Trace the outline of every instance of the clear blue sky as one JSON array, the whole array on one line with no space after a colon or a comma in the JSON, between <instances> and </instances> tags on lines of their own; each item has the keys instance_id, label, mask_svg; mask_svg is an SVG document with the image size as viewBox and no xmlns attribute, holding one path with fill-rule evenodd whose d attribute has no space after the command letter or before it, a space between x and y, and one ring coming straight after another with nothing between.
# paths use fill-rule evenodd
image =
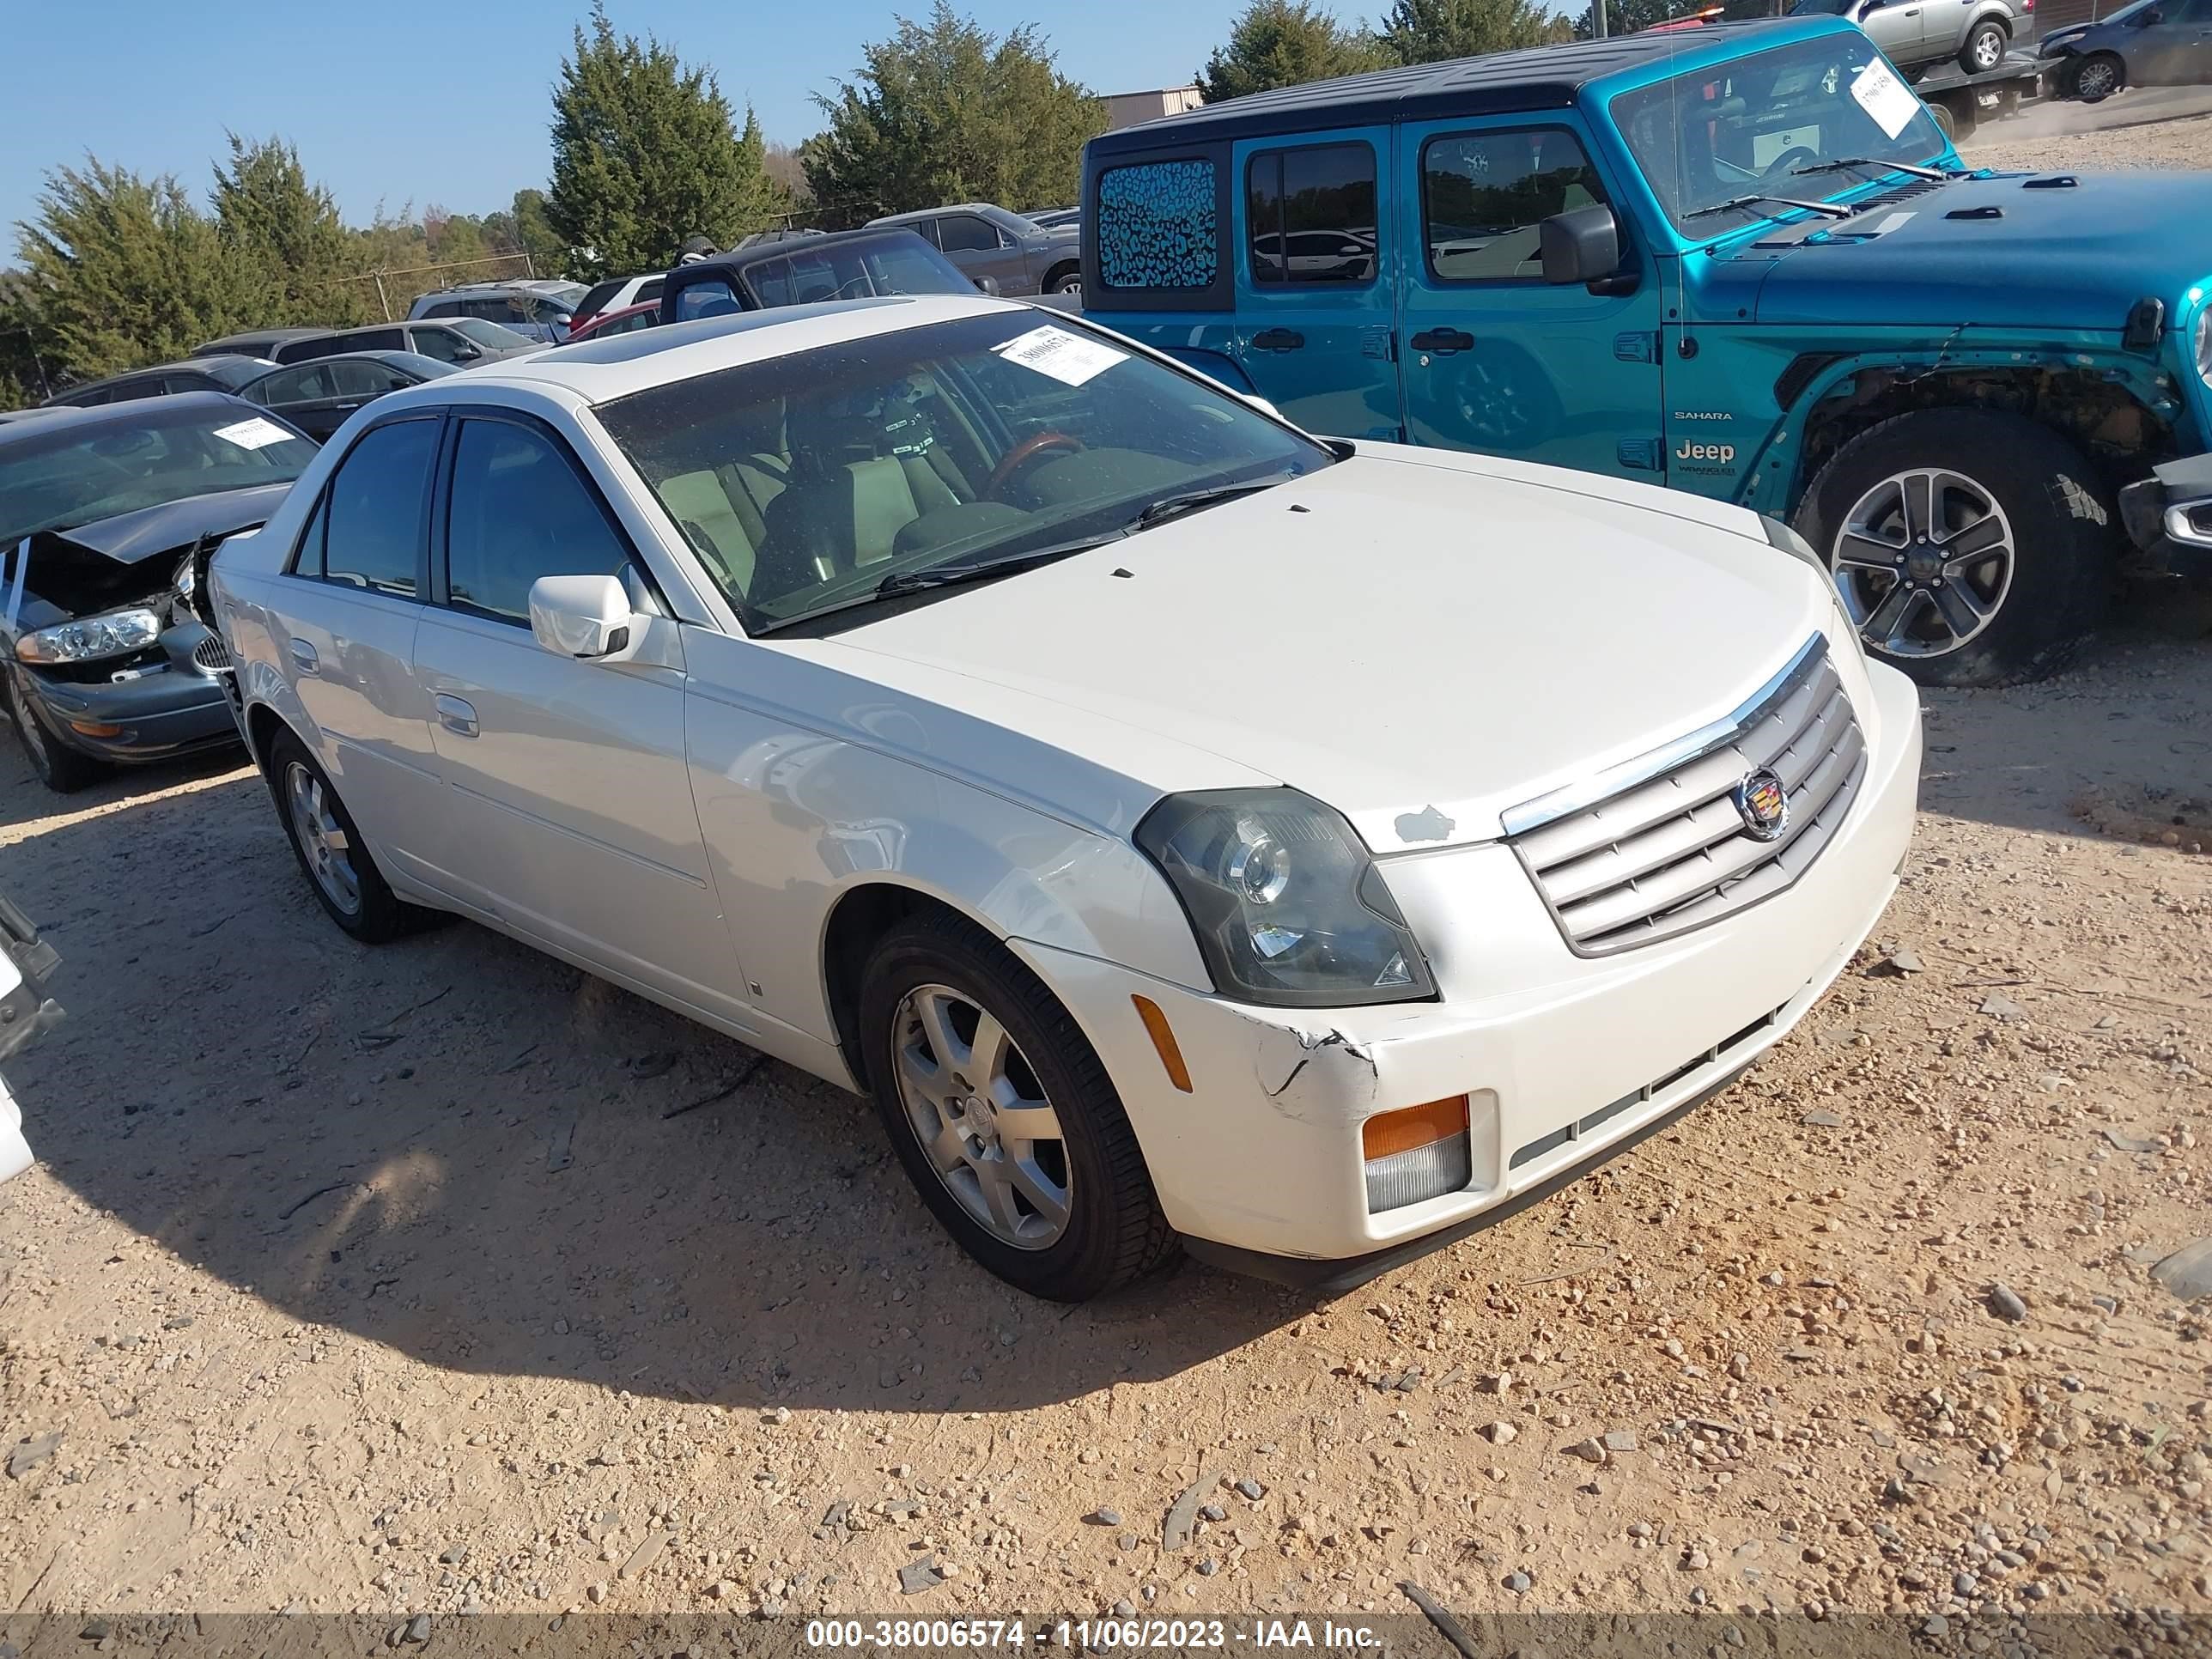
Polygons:
<instances>
[{"instance_id":1,"label":"clear blue sky","mask_svg":"<svg viewBox=\"0 0 2212 1659\"><path fill-rule=\"evenodd\" d=\"M395 0L368 7L290 3L185 6L164 0L61 0L21 8L9 25L9 161L0 171L0 268L15 263L15 223L31 216L46 169L92 155L147 174L173 172L201 198L227 131L294 141L309 175L331 187L349 224L409 204L478 214L507 205L515 188L546 182L550 87L589 0L482 3ZM754 106L769 137L795 144L819 125L810 94L854 73L863 43L889 34L894 13L926 14L928 0L817 0L744 4L696 0L608 0L609 16L619 33L656 33L690 63L711 65L733 106ZM1042 23L1063 72L1103 93L1183 82L1224 33L1239 0L1092 0L1040 9L1017 0L955 0L994 33L1030 20Z\"/></svg>"}]
</instances>

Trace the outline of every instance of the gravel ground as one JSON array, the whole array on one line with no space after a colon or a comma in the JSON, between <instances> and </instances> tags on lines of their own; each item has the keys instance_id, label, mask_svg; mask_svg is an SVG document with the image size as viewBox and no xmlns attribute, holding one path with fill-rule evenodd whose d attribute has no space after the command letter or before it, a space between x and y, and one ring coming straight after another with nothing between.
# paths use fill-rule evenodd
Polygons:
<instances>
[{"instance_id":1,"label":"gravel ground","mask_svg":"<svg viewBox=\"0 0 2212 1659\"><path fill-rule=\"evenodd\" d=\"M1976 140L1962 149L1962 155L1971 164L2009 170L2149 168L2212 168L2212 115L2146 125L2106 131L2086 131L2023 141L2007 138L2007 123L1994 122L1981 129ZM2079 110L2081 106L2061 106L2063 110Z\"/></svg>"}]
</instances>

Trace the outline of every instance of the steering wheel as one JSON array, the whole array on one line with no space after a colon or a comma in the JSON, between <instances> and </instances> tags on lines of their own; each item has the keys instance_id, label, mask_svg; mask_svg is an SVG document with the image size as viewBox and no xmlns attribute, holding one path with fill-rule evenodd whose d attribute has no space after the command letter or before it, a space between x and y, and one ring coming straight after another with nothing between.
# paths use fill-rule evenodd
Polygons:
<instances>
[{"instance_id":1,"label":"steering wheel","mask_svg":"<svg viewBox=\"0 0 2212 1659\"><path fill-rule=\"evenodd\" d=\"M1012 447L994 467L981 492L985 498L995 498L1013 477L1042 454L1058 449L1077 453L1085 448L1081 441L1071 434L1055 430L1045 430L1032 434Z\"/></svg>"},{"instance_id":2,"label":"steering wheel","mask_svg":"<svg viewBox=\"0 0 2212 1659\"><path fill-rule=\"evenodd\" d=\"M1789 176L1796 166L1819 161L1820 158L1817 151L1807 146L1798 145L1785 150L1759 175L1762 179Z\"/></svg>"}]
</instances>

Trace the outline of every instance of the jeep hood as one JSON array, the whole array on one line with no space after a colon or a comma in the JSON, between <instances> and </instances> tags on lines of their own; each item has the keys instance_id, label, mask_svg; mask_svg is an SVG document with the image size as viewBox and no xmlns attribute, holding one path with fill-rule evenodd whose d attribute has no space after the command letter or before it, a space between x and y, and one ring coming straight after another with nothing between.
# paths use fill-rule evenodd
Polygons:
<instances>
[{"instance_id":1,"label":"jeep hood","mask_svg":"<svg viewBox=\"0 0 2212 1659\"><path fill-rule=\"evenodd\" d=\"M1758 324L1856 328L1905 325L2078 329L2119 332L2131 305L2147 295L2162 299L2171 318L2188 289L2212 276L2212 173L2086 173L2002 175L1895 191L1850 220L1829 225L1774 227L1715 264L1720 290L1754 289L1752 312ZM1717 293L1705 296L1705 308L1730 316L1745 301ZM2039 182L2071 178L2070 186Z\"/></svg>"},{"instance_id":2,"label":"jeep hood","mask_svg":"<svg viewBox=\"0 0 2212 1659\"><path fill-rule=\"evenodd\" d=\"M1805 565L1768 545L1752 515L1723 505L1549 469L1364 444L1356 456L1301 481L1232 501L1042 568L969 589L814 643L858 675L957 708L1163 790L1279 781L1337 806L1378 853L1496 838L1504 810L1688 732L1736 708L1835 614L1824 585Z\"/></svg>"}]
</instances>

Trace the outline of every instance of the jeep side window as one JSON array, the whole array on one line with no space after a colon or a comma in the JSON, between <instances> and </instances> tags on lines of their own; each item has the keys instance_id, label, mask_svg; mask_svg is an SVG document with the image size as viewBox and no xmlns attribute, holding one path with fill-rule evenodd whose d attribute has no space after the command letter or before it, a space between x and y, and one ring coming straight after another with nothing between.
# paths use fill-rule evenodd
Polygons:
<instances>
[{"instance_id":1,"label":"jeep side window","mask_svg":"<svg viewBox=\"0 0 2212 1659\"><path fill-rule=\"evenodd\" d=\"M1556 125L1438 136L1425 145L1422 160L1422 214L1430 271L1437 281L1449 283L1524 283L1542 281L1539 224L1552 215L1607 202L1603 185L1574 133Z\"/></svg>"},{"instance_id":2,"label":"jeep side window","mask_svg":"<svg viewBox=\"0 0 2212 1659\"><path fill-rule=\"evenodd\" d=\"M1354 143L1266 151L1252 156L1247 168L1247 229L1250 269L1255 283L1365 283L1373 278L1376 267L1376 169L1372 146Z\"/></svg>"}]
</instances>

